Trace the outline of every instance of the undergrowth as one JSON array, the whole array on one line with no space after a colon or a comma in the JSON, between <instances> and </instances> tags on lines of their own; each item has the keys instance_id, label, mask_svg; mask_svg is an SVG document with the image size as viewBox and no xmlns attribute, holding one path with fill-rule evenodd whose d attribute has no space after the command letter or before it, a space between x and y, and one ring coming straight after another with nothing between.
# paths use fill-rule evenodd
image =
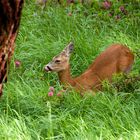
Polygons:
<instances>
[{"instance_id":1,"label":"undergrowth","mask_svg":"<svg viewBox=\"0 0 140 140\"><path fill-rule=\"evenodd\" d=\"M140 72L140 60L138 54L135 58L135 62L131 71L128 77L129 82L125 81L127 79L121 76L116 77L114 83L110 84L108 82L104 82L104 90L98 93L94 96L88 95L82 97L74 91L69 91L58 98L56 95L61 88L56 74L44 72L44 65L48 63L54 55L58 54L70 41L74 41L75 49L70 61L71 65L71 74L74 76L80 75L96 57L101 52L108 46L113 43L119 43L126 44L134 53L139 51L140 45L140 28L139 13L134 12L123 16L119 19L115 19L114 17L108 17L105 11L92 8L86 9L90 13L86 14L81 11L85 8L81 6L69 7L66 8L59 5L51 6L46 7L43 11L31 1L25 3L23 11L19 34L16 43L15 53L11 63L8 82L4 86L4 91L0 103L0 140L45 140L50 139L62 140L96 140L100 139L116 140L121 139L136 140L140 139L140 86L140 80L131 80L131 76L138 76ZM51 86L55 87L55 95L51 97L48 97L49 87ZM21 66L17 68L14 63L17 59L21 62ZM132 9L130 4L127 10ZM115 88L120 85L119 91ZM72 15L67 14L71 11ZM78 9L81 12L77 12Z\"/></svg>"}]
</instances>

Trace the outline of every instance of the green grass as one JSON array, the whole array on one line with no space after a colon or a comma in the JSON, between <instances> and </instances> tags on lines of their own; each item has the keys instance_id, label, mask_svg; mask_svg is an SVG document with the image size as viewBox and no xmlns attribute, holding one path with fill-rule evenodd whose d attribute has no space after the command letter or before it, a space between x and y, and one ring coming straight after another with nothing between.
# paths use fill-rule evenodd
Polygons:
<instances>
[{"instance_id":1,"label":"green grass","mask_svg":"<svg viewBox=\"0 0 140 140\"><path fill-rule=\"evenodd\" d=\"M117 92L114 88L106 87L104 91L94 97L89 95L82 97L73 91L70 91L62 97L48 97L49 86L54 86L57 93L61 88L56 74L50 73L45 73L43 70L44 65L48 63L54 55L58 54L72 39L75 45L75 51L70 60L71 66L71 72L73 76L81 74L96 57L101 52L109 45L116 42L128 45L131 50L135 52L140 49L140 23L138 14L131 13L129 16L123 16L120 20L116 21L113 17L109 18L104 11L100 11L99 16L93 16L90 14L86 17L82 12L76 13L74 9L72 16L68 16L67 14L70 9L65 9L59 6L48 7L43 12L31 2L27 2L24 7L20 28L20 29L16 43L16 50L10 67L8 83L4 87L4 91L0 103L0 140L48 140L46 139L65 140L111 140L136 140L140 139L140 82L134 82L131 86L136 87L131 92L124 90ZM137 56L131 74L140 74L140 60ZM21 60L21 67L17 69L14 65L14 60Z\"/></svg>"}]
</instances>

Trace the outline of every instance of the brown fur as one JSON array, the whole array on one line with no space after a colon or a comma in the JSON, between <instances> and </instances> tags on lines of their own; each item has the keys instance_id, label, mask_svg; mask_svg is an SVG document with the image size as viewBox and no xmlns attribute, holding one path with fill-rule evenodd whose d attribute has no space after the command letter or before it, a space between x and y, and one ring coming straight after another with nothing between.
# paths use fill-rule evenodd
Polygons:
<instances>
[{"instance_id":1,"label":"brown fur","mask_svg":"<svg viewBox=\"0 0 140 140\"><path fill-rule=\"evenodd\" d=\"M124 45L118 44L114 44L109 47L97 57L94 61L84 73L77 77L73 78L70 74L70 69L69 60L70 54L73 48L72 49L73 45L71 42L60 54L53 58L53 60L48 64L45 66L46 71L52 71L58 72L59 79L61 83L61 84L65 85L65 87L71 86L75 88L77 90L81 92L86 91L94 91L101 90L101 87L102 81L106 79L110 81L110 83L113 75L113 74L120 73L128 73L130 70L134 61L134 56L130 49ZM60 63L56 63L55 61L59 59ZM48 69L49 66L49 70Z\"/></svg>"}]
</instances>

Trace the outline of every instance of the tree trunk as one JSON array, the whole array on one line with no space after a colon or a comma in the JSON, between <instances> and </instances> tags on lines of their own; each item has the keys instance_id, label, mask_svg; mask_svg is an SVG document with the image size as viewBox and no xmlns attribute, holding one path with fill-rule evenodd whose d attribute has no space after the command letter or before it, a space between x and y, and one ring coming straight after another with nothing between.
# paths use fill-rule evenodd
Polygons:
<instances>
[{"instance_id":1,"label":"tree trunk","mask_svg":"<svg viewBox=\"0 0 140 140\"><path fill-rule=\"evenodd\" d=\"M12 54L13 56L14 50L14 43L17 35L20 19L23 2L23 0L0 0L0 97L2 94L2 85L4 81L7 81L7 74L10 61Z\"/></svg>"}]
</instances>

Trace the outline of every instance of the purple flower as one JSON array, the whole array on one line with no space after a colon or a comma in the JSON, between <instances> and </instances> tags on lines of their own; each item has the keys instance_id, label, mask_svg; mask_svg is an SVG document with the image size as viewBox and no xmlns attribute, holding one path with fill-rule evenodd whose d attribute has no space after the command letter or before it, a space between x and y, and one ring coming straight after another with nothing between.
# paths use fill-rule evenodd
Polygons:
<instances>
[{"instance_id":1,"label":"purple flower","mask_svg":"<svg viewBox=\"0 0 140 140\"><path fill-rule=\"evenodd\" d=\"M50 91L54 92L54 87L51 86L49 89Z\"/></svg>"},{"instance_id":2,"label":"purple flower","mask_svg":"<svg viewBox=\"0 0 140 140\"><path fill-rule=\"evenodd\" d=\"M122 12L126 11L125 10L124 6L120 6L120 11Z\"/></svg>"},{"instance_id":3,"label":"purple flower","mask_svg":"<svg viewBox=\"0 0 140 140\"><path fill-rule=\"evenodd\" d=\"M103 8L108 9L111 7L111 2L106 0L106 1L103 2Z\"/></svg>"},{"instance_id":4,"label":"purple flower","mask_svg":"<svg viewBox=\"0 0 140 140\"><path fill-rule=\"evenodd\" d=\"M16 67L20 67L21 63L19 60L15 60L15 65Z\"/></svg>"},{"instance_id":5,"label":"purple flower","mask_svg":"<svg viewBox=\"0 0 140 140\"><path fill-rule=\"evenodd\" d=\"M114 17L116 18L114 19L119 20L121 18L120 15L118 15Z\"/></svg>"},{"instance_id":6,"label":"purple flower","mask_svg":"<svg viewBox=\"0 0 140 140\"><path fill-rule=\"evenodd\" d=\"M58 98L59 97L63 95L60 93L57 94Z\"/></svg>"},{"instance_id":7,"label":"purple flower","mask_svg":"<svg viewBox=\"0 0 140 140\"><path fill-rule=\"evenodd\" d=\"M54 92L50 91L49 93L48 91L48 96L53 96Z\"/></svg>"},{"instance_id":8,"label":"purple flower","mask_svg":"<svg viewBox=\"0 0 140 140\"><path fill-rule=\"evenodd\" d=\"M124 6L120 6L120 11L126 15L128 13L127 10L126 11Z\"/></svg>"},{"instance_id":9,"label":"purple flower","mask_svg":"<svg viewBox=\"0 0 140 140\"><path fill-rule=\"evenodd\" d=\"M66 90L61 89L63 90L60 90L57 94L58 97L62 96L65 91Z\"/></svg>"},{"instance_id":10,"label":"purple flower","mask_svg":"<svg viewBox=\"0 0 140 140\"><path fill-rule=\"evenodd\" d=\"M107 15L110 17L112 17L112 14L110 13Z\"/></svg>"}]
</instances>

